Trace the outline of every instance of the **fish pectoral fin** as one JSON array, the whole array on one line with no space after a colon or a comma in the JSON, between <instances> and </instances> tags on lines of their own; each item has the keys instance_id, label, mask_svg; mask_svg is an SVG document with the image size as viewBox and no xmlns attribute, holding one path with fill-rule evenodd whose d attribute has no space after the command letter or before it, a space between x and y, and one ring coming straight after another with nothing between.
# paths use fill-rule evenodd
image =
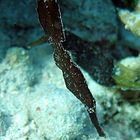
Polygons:
<instances>
[{"instance_id":1,"label":"fish pectoral fin","mask_svg":"<svg viewBox=\"0 0 140 140\"><path fill-rule=\"evenodd\" d=\"M47 42L49 38L47 35L44 35L42 36L38 39L28 44L27 47L29 49L36 46L40 45Z\"/></svg>"}]
</instances>

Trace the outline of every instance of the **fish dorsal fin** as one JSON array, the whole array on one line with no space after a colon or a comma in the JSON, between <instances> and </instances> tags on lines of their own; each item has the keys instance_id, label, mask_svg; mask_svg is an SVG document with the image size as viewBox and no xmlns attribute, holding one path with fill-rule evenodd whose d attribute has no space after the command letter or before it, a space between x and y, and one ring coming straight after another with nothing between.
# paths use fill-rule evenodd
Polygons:
<instances>
[{"instance_id":1,"label":"fish dorsal fin","mask_svg":"<svg viewBox=\"0 0 140 140\"><path fill-rule=\"evenodd\" d=\"M48 35L53 43L57 43L64 42L65 40L65 35L63 29L63 24L61 18L60 8L58 3L57 0L38 0L38 5L37 9L40 22L46 34L48 34Z\"/></svg>"}]
</instances>

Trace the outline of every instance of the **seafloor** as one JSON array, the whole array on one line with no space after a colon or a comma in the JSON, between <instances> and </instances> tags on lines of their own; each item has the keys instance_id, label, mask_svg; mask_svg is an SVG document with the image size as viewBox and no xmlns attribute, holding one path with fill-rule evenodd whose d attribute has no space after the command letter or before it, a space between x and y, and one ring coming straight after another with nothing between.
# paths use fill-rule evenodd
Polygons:
<instances>
[{"instance_id":1,"label":"seafloor","mask_svg":"<svg viewBox=\"0 0 140 140\"><path fill-rule=\"evenodd\" d=\"M72 53L73 61L77 62L85 77L90 90L95 98L97 103L97 112L100 123L108 137L106 138L99 138L97 133L91 122L84 105L66 88L61 70L56 66L53 57L53 47L48 43L36 46L30 49L26 49L27 45L42 35L43 33L37 19L35 9L36 5L35 1L31 0L25 1L11 0L1 0L0 3L0 87L0 140L140 140L140 94L139 79L136 80L137 86L135 88L123 87L117 83L112 82L112 74L114 69L114 65L124 59L126 63L136 66L140 69L140 59L139 55L140 47L140 39L124 29L123 26L119 20L115 8L111 0L92 0L82 1L74 0L70 1L66 0L60 0L62 11L62 18L68 34L68 41L65 46ZM131 57L134 61L130 61ZM138 58L136 62L134 58ZM83 48L83 46L88 48Z\"/></svg>"}]
</instances>

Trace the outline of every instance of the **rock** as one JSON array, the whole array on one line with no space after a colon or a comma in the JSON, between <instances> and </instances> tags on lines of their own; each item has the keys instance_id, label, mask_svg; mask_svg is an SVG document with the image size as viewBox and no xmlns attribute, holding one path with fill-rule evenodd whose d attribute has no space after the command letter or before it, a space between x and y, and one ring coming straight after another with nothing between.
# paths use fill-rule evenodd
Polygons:
<instances>
[{"instance_id":1,"label":"rock","mask_svg":"<svg viewBox=\"0 0 140 140\"><path fill-rule=\"evenodd\" d=\"M12 26L17 25L23 27L36 26L38 24L37 19L36 12L35 7L36 9L36 2L32 0L27 0L29 1L24 0L20 1L16 0L9 1L11 0L1 0L0 3L0 14L1 12L0 19L0 25L3 26L1 25L8 26Z\"/></svg>"},{"instance_id":2,"label":"rock","mask_svg":"<svg viewBox=\"0 0 140 140\"><path fill-rule=\"evenodd\" d=\"M0 31L0 62L5 55L6 54L6 50L10 47L10 38L11 37L7 36L7 34L2 31Z\"/></svg>"},{"instance_id":3,"label":"rock","mask_svg":"<svg viewBox=\"0 0 140 140\"><path fill-rule=\"evenodd\" d=\"M66 89L62 75L61 71L57 68L52 58L52 55L47 52L46 48L42 48L38 48L38 51L32 51L32 56L36 59L36 63L32 63L32 60L28 52L21 48L13 48L8 50L5 58L0 64L0 113L0 124L2 127L2 132L0 136L0 139L5 140L9 139L12 140L19 140L23 139L36 140L56 140L60 139L65 140L70 140L74 139L83 140L94 140L98 139L97 134L89 118L85 108L83 104L70 92ZM99 118L100 122L108 135L108 138L105 140L129 139L133 139L138 138L140 133L138 124L140 123L139 113L138 108L139 108L139 104L132 105L122 101L118 93L117 95L115 90L110 90L100 85L93 81L89 75L83 71L83 73L87 81L89 88L96 99L97 103L97 111ZM29 78L33 76L37 76L39 80L33 84L28 84L33 80ZM42 53L44 49L44 53L42 54L42 58L39 52L42 51ZM40 69L40 73L38 72ZM103 140L102 138L99 140Z\"/></svg>"},{"instance_id":4,"label":"rock","mask_svg":"<svg viewBox=\"0 0 140 140\"><path fill-rule=\"evenodd\" d=\"M119 61L116 65L114 69L114 73L113 77L117 85L117 86L121 91L122 96L126 99L131 101L132 100L139 100L140 98L140 57L129 57L124 59L123 58L120 62Z\"/></svg>"},{"instance_id":5,"label":"rock","mask_svg":"<svg viewBox=\"0 0 140 140\"><path fill-rule=\"evenodd\" d=\"M13 48L8 50L6 57L0 65L0 102L1 110L10 117L11 121L6 123L4 115L0 115L0 125L2 129L1 131L0 139L10 139L12 140L17 139L17 140L30 138L30 140L35 139L35 136L42 140L49 139L72 139L80 137L87 133L83 133L86 126L88 126L88 129L96 133L91 129L92 125L84 107L67 89L63 87L64 83L63 78L62 82L54 85L53 83L60 80L56 79L53 80L54 75L50 74L52 72L46 72L49 70L43 69L43 75L37 75L40 79L40 83L35 85L30 84L34 78L34 72L37 73L33 69L31 61L28 52L21 48ZM62 78L62 74L57 67L56 70ZM55 64L52 65L56 67ZM39 70L42 71L42 69Z\"/></svg>"},{"instance_id":6,"label":"rock","mask_svg":"<svg viewBox=\"0 0 140 140\"><path fill-rule=\"evenodd\" d=\"M83 0L79 1L75 0L70 1L64 0L66 1L60 1L62 12L62 16L64 23L65 28L66 26L66 30L67 30L84 40L95 42L95 41L99 41L103 39L105 39L109 41L110 42L115 42L117 38L117 28L118 30L116 19L115 9L110 0L107 0L106 2L103 0L93 0L95 1L88 0Z\"/></svg>"},{"instance_id":7,"label":"rock","mask_svg":"<svg viewBox=\"0 0 140 140\"><path fill-rule=\"evenodd\" d=\"M114 69L114 73L115 73L113 77L114 77L115 81L118 85L119 86L122 88L127 89L140 90L140 57L130 57L126 58L117 63L116 66Z\"/></svg>"},{"instance_id":8,"label":"rock","mask_svg":"<svg viewBox=\"0 0 140 140\"><path fill-rule=\"evenodd\" d=\"M4 96L6 92L10 92L12 94L16 94L18 89L24 89L26 92L26 88L24 88L33 84L35 80L33 70L31 65L31 61L29 60L29 56L27 52L24 49L20 48L15 48L8 50L5 61L4 60L0 66L0 74L3 75L0 79L1 83L2 83L6 84L4 86L0 85L1 95ZM23 75L22 76L22 77L19 76ZM22 83L20 82L21 80L22 82Z\"/></svg>"}]
</instances>

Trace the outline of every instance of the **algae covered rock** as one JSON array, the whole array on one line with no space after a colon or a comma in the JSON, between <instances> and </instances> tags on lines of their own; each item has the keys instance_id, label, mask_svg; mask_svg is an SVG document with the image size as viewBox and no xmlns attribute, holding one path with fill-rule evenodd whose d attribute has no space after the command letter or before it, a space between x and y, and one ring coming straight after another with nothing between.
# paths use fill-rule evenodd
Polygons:
<instances>
[{"instance_id":1,"label":"algae covered rock","mask_svg":"<svg viewBox=\"0 0 140 140\"><path fill-rule=\"evenodd\" d=\"M115 73L113 77L118 86L125 89L125 88L128 89L126 88L131 89L140 90L140 57L129 57L127 58L126 58L121 61L117 64L116 63L115 70L114 68Z\"/></svg>"},{"instance_id":2,"label":"algae covered rock","mask_svg":"<svg viewBox=\"0 0 140 140\"><path fill-rule=\"evenodd\" d=\"M64 83L61 71L58 70L52 60L52 58L47 57L47 62L45 58L45 67L41 68L42 74L38 74L37 70L33 69L33 65L28 51L27 51L22 48L12 48L7 51L6 57L0 64L0 118L0 127L1 125L0 134L0 139L5 140L9 139L12 140L19 140L23 139L36 140L50 140L65 139L69 140L77 138L85 137L85 139L88 139L87 132L84 130L91 130L95 134L91 123L86 113L86 110L82 104L64 87ZM34 76L36 75L41 82L34 84L30 84L35 81ZM44 60L44 58L41 59Z\"/></svg>"},{"instance_id":3,"label":"algae covered rock","mask_svg":"<svg viewBox=\"0 0 140 140\"><path fill-rule=\"evenodd\" d=\"M95 130L92 125L84 107L66 88L63 80L61 71L57 68L52 58L52 55L46 55L42 53L43 56L37 54L41 51L41 48L34 52L35 58L37 62L39 56L40 61L38 63L44 66L35 65L33 70L32 65L28 52L21 48L12 48L8 50L6 57L0 64L0 124L1 128L0 139L3 140L59 140L97 140L98 138ZM120 101L119 94L114 94L114 91L104 87L98 84L94 81L91 78L87 73L83 71L88 83L90 89L93 94L97 100L97 108L100 121L109 137L105 140L132 139L138 138L140 133L138 127L140 120L139 116L140 112L138 112L139 104L132 106L124 102L121 106L118 105ZM38 76L39 82L34 85L29 83L33 80L29 78L33 76ZM106 119L104 118L109 118L109 122L105 123ZM39 75L38 70L41 70L40 74ZM118 114L114 115L117 110ZM44 51L45 54L46 47ZM112 117L110 116L115 115Z\"/></svg>"},{"instance_id":4,"label":"algae covered rock","mask_svg":"<svg viewBox=\"0 0 140 140\"><path fill-rule=\"evenodd\" d=\"M140 1L139 1L135 9L136 10L132 12L127 10L121 10L123 9L119 10L119 16L121 20L125 25L125 28L129 30L137 36L140 37Z\"/></svg>"},{"instance_id":5,"label":"algae covered rock","mask_svg":"<svg viewBox=\"0 0 140 140\"><path fill-rule=\"evenodd\" d=\"M0 83L0 92L3 97L7 92L8 92L12 94L17 93L17 90L25 90L25 92L27 88L25 87L32 85L33 85L35 79L32 65L30 64L33 63L29 60L29 56L28 52L21 48L11 48L13 49L9 49L6 55L6 57L2 62L0 65Z\"/></svg>"},{"instance_id":6,"label":"algae covered rock","mask_svg":"<svg viewBox=\"0 0 140 140\"><path fill-rule=\"evenodd\" d=\"M16 25L24 27L29 26L35 26L37 23L37 19L35 13L36 13L35 8L36 8L35 1L33 3L33 0L27 0L29 1L24 0L20 1L16 0L8 0L4 1L6 0L1 0L0 3L0 14L1 12L0 19L0 23L1 25L5 25L7 24L11 26Z\"/></svg>"},{"instance_id":7,"label":"algae covered rock","mask_svg":"<svg viewBox=\"0 0 140 140\"><path fill-rule=\"evenodd\" d=\"M7 49L10 45L10 37L6 35L8 34L4 33L1 29L0 31L0 61L1 61L5 54Z\"/></svg>"},{"instance_id":8,"label":"algae covered rock","mask_svg":"<svg viewBox=\"0 0 140 140\"><path fill-rule=\"evenodd\" d=\"M75 0L70 1L68 0L63 0L59 2L62 9L62 16L64 23L65 26L67 30L84 40L90 41L94 42L103 39L109 40L109 42L113 42L116 41L117 37L117 23L115 9L111 1L112 0L105 0L107 1L101 0L79 0L81 1Z\"/></svg>"}]
</instances>

